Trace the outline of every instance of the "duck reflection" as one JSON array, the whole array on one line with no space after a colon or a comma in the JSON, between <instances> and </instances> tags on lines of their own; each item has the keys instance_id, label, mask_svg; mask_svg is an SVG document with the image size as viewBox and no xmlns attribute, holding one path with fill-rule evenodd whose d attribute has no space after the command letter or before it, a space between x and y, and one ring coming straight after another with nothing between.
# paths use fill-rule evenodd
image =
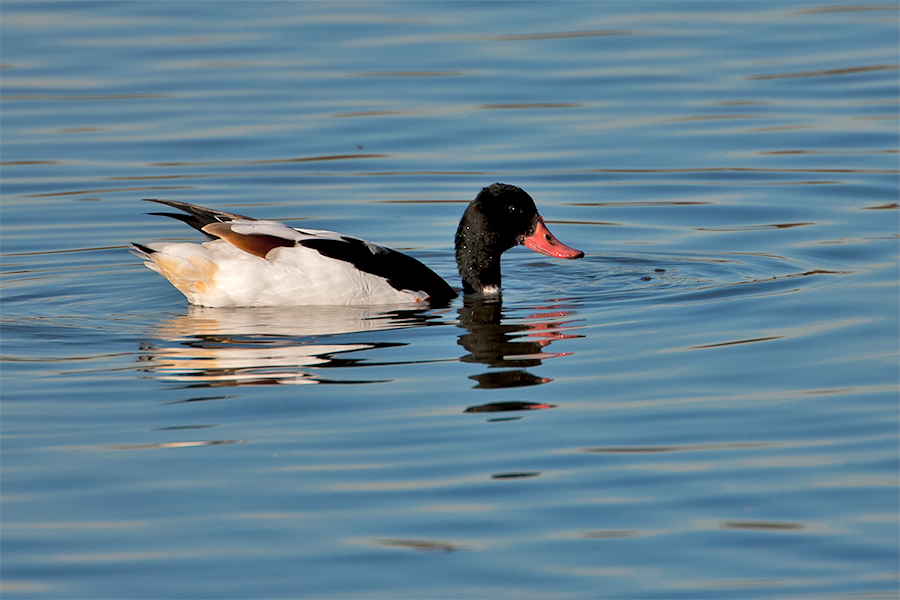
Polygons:
<instances>
[{"instance_id":1,"label":"duck reflection","mask_svg":"<svg viewBox=\"0 0 900 600\"><path fill-rule=\"evenodd\" d=\"M158 342L142 344L143 370L163 380L182 384L186 387L220 387L248 385L331 383L372 383L378 380L347 380L329 379L309 370L353 366L363 361L351 355L359 351L406 345L384 342L336 343L331 336L426 325L440 320L440 315L422 310L394 310L346 307L306 307L271 309L216 308L190 307L188 313L163 322L158 329Z\"/></svg>"},{"instance_id":2,"label":"duck reflection","mask_svg":"<svg viewBox=\"0 0 900 600\"><path fill-rule=\"evenodd\" d=\"M326 373L347 373L337 368L379 365L360 352L408 345L355 335L396 329L448 324L448 310L371 307L333 307L311 306L279 309L190 307L187 313L167 320L158 326L155 339L141 344L141 369L159 379L188 387L223 387L249 385L292 385L322 383L374 383L386 380L328 378ZM528 315L520 310L504 311L500 300L466 298L458 313L457 326L464 330L457 342L468 352L458 360L488 365L490 371L470 376L475 388L489 389L522 387L547 383L551 380L526 371L549 358L568 355L547 352L547 347L555 340L581 337L566 332L571 326L565 318L571 313L561 305L546 306ZM414 362L445 362L447 358L434 358Z\"/></svg>"},{"instance_id":3,"label":"duck reflection","mask_svg":"<svg viewBox=\"0 0 900 600\"><path fill-rule=\"evenodd\" d=\"M534 375L524 370L541 364L544 359L565 356L569 353L549 353L545 350L553 341L582 337L565 331L571 328L571 321L564 319L572 313L562 303L540 308L538 312L523 317L504 314L502 301L498 299L467 297L459 313L459 327L466 329L467 333L460 335L458 343L470 353L460 358L462 362L483 363L494 369L504 369L470 376L476 383L475 388L511 388L544 384L553 380Z\"/></svg>"}]
</instances>

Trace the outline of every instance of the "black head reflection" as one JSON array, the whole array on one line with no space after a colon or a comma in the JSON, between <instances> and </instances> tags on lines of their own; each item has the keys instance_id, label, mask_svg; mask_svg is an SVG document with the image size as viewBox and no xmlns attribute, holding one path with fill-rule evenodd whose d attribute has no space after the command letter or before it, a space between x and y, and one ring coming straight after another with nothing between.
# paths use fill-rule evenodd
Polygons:
<instances>
[{"instance_id":1,"label":"black head reflection","mask_svg":"<svg viewBox=\"0 0 900 600\"><path fill-rule=\"evenodd\" d=\"M468 332L459 336L458 343L469 352L459 360L466 362L487 364L493 370L469 377L476 382L475 388L511 388L537 385L548 383L552 380L529 373L526 369L540 365L545 359L569 355L566 353L547 353L547 348L553 341L583 337L566 332L571 327L571 321L564 318L572 313L562 305L543 306L540 311L526 316L505 316L500 298L468 297L464 298L464 306L459 309L459 326Z\"/></svg>"}]
</instances>

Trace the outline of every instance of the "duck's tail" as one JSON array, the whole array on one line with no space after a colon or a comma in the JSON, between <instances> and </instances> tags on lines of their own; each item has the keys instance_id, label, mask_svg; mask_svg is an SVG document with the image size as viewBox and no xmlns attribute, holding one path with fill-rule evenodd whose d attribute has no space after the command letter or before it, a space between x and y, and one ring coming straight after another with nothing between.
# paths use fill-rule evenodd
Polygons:
<instances>
[{"instance_id":1,"label":"duck's tail","mask_svg":"<svg viewBox=\"0 0 900 600\"><path fill-rule=\"evenodd\" d=\"M247 221L254 221L254 218L238 214L212 209L177 201L161 199L144 199L144 201L160 203L183 211L187 214L163 212L148 213L155 216L163 216L173 218L182 221L212 239L216 237L203 231L203 228L212 223L224 223L238 220Z\"/></svg>"}]
</instances>

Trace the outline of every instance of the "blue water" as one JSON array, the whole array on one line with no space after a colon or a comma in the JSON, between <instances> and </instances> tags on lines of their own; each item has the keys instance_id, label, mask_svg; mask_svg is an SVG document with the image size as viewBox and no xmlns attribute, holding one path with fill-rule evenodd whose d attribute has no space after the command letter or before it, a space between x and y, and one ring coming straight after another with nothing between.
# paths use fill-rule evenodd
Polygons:
<instances>
[{"instance_id":1,"label":"blue water","mask_svg":"<svg viewBox=\"0 0 900 600\"><path fill-rule=\"evenodd\" d=\"M0 264L2 268L0 590L5 598L894 598L900 593L900 287L898 11L896 5L795 2L614 3L168 2L3 3L0 7ZM162 197L359 236L409 252L457 286L451 238L466 202L494 180L525 188L560 241L587 252L581 261L556 261L520 248L505 255L503 303L458 299L447 309L372 308L199 309L127 251L127 243L200 238L179 222L148 216L144 197Z\"/></svg>"}]
</instances>

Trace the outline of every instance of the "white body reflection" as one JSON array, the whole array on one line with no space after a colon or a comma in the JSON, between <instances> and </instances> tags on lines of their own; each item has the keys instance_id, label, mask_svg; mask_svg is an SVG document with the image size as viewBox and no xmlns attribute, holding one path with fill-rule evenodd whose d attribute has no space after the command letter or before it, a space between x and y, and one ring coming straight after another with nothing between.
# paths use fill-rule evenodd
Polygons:
<instances>
[{"instance_id":1,"label":"white body reflection","mask_svg":"<svg viewBox=\"0 0 900 600\"><path fill-rule=\"evenodd\" d=\"M188 313L159 324L157 342L142 344L144 370L163 380L185 384L191 387L317 383L327 380L306 370L312 367L345 366L351 361L334 356L353 352L394 345L381 343L336 343L319 337L422 325L439 317L434 311L398 310L368 307L306 307L267 309L238 309L191 307Z\"/></svg>"}]
</instances>

